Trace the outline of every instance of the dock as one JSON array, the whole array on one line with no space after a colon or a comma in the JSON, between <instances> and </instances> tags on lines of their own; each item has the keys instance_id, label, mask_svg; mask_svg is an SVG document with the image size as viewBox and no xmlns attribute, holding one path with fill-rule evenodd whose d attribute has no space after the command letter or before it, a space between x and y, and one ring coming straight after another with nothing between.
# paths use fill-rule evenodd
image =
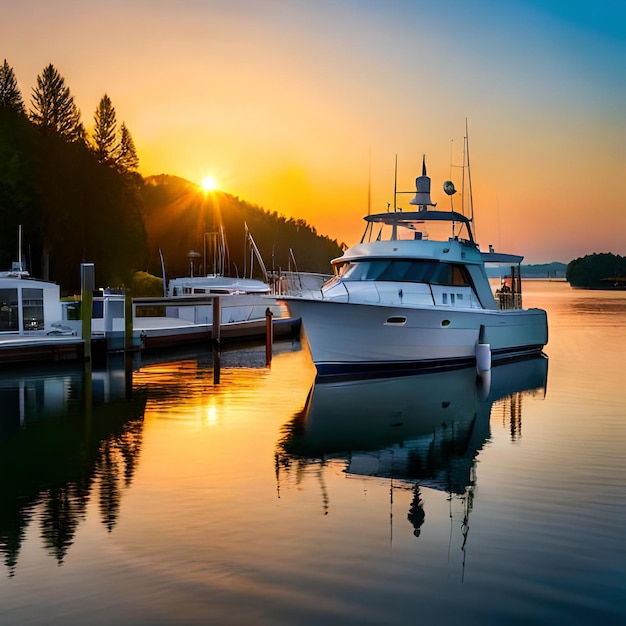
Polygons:
<instances>
[{"instance_id":1,"label":"dock","mask_svg":"<svg viewBox=\"0 0 626 626\"><path fill-rule=\"evenodd\" d=\"M17 364L33 364L83 360L106 361L107 354L131 350L137 352L167 349L193 345L217 347L227 343L267 342L269 353L274 339L285 339L299 337L301 325L300 319L288 317L268 317L235 322L220 323L219 328L215 328L215 322L220 319L219 297L205 295L175 298L132 298L133 324L128 338L124 314L124 295L117 301L120 306L115 306L115 299L93 298L107 301L102 307L107 313L92 327L89 357L85 359L85 342L82 337L80 320L63 320L63 328L67 334L56 335L39 331L0 334L0 369ZM199 323L175 317L154 317L137 315L137 310L146 307L192 307L205 306L216 303L216 317L207 323ZM271 332L268 331L268 318L270 323Z\"/></svg>"},{"instance_id":2,"label":"dock","mask_svg":"<svg viewBox=\"0 0 626 626\"><path fill-rule=\"evenodd\" d=\"M6 336L0 338L0 366L7 366L19 363L42 363L81 360L84 354L84 340L76 336L27 336L21 335L16 337Z\"/></svg>"}]
</instances>

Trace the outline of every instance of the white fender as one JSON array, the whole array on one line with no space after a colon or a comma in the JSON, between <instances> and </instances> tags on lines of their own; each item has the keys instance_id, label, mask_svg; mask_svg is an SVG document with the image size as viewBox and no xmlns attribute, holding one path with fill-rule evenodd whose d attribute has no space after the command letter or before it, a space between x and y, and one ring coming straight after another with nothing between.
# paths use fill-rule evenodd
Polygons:
<instances>
[{"instance_id":1,"label":"white fender","mask_svg":"<svg viewBox=\"0 0 626 626\"><path fill-rule=\"evenodd\" d=\"M476 368L479 375L483 373L491 370L491 353L490 344L478 343L476 346L475 357L476 355Z\"/></svg>"}]
</instances>

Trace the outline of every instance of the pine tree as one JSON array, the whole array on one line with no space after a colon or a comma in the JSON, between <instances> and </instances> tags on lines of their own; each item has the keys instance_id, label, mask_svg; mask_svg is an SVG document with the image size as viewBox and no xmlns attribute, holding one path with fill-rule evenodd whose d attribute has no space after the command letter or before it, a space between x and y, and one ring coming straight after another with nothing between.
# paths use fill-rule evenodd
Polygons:
<instances>
[{"instance_id":1,"label":"pine tree","mask_svg":"<svg viewBox=\"0 0 626 626\"><path fill-rule=\"evenodd\" d=\"M136 171L138 167L139 161L133 140L130 132L124 123L121 124L120 139L117 152L117 163L120 168L127 171Z\"/></svg>"},{"instance_id":2,"label":"pine tree","mask_svg":"<svg viewBox=\"0 0 626 626\"><path fill-rule=\"evenodd\" d=\"M84 129L80 120L80 111L75 104L69 88L65 85L65 81L53 65L49 64L37 78L37 87L33 88L32 99L32 105L30 115L32 121L46 130L54 132L71 141L84 141L85 136Z\"/></svg>"},{"instance_id":3,"label":"pine tree","mask_svg":"<svg viewBox=\"0 0 626 626\"><path fill-rule=\"evenodd\" d=\"M95 153L99 162L104 163L110 163L114 161L116 157L116 134L117 126L115 109L112 104L110 99L106 93L102 98L95 112L94 117L95 124L93 138L95 145Z\"/></svg>"},{"instance_id":4,"label":"pine tree","mask_svg":"<svg viewBox=\"0 0 626 626\"><path fill-rule=\"evenodd\" d=\"M13 70L8 64L5 58L4 62L0 69L0 108L6 108L11 109L20 114L25 114L25 109L21 93L18 86Z\"/></svg>"}]
</instances>

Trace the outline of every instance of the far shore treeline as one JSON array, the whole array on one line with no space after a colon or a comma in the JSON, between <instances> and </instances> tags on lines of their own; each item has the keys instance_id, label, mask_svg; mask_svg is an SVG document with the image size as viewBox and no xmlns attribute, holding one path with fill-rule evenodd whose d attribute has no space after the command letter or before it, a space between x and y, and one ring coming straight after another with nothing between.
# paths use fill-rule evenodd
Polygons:
<instances>
[{"instance_id":1,"label":"far shore treeline","mask_svg":"<svg viewBox=\"0 0 626 626\"><path fill-rule=\"evenodd\" d=\"M136 274L145 272L161 277L161 255L169 278L191 273L213 270L209 261L203 263L210 237L205 234L223 228L227 246L225 274L241 275L251 262L245 235L246 223L268 269L297 269L301 271L330 272L329 260L341 254L343 244L320 235L305 221L281 216L222 192L204 193L198 185L173 176L163 175L144 178L138 173L139 162L132 135L125 123L118 124L117 113L108 95L104 93L93 114L93 132L88 135L66 80L52 64L45 67L33 86L29 108L24 101L13 70L6 60L0 67L0 270L9 268L18 258L18 230L22 226L22 250L27 269L32 275L59 283L66 294L79 289L81 262L94 262L98 287L130 287Z\"/></svg>"},{"instance_id":2,"label":"far shore treeline","mask_svg":"<svg viewBox=\"0 0 626 626\"><path fill-rule=\"evenodd\" d=\"M567 267L566 278L572 287L591 289L626 289L626 258L609 253L600 253L578 258L570 262Z\"/></svg>"}]
</instances>

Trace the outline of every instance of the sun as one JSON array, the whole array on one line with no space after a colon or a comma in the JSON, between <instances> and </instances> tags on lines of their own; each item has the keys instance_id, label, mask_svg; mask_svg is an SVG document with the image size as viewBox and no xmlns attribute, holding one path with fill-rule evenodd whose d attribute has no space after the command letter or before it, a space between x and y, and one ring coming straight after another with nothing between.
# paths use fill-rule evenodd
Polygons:
<instances>
[{"instance_id":1,"label":"sun","mask_svg":"<svg viewBox=\"0 0 626 626\"><path fill-rule=\"evenodd\" d=\"M208 192L209 191L214 191L218 189L218 184L216 180L213 176L207 176L203 178L201 185L203 190Z\"/></svg>"}]
</instances>

